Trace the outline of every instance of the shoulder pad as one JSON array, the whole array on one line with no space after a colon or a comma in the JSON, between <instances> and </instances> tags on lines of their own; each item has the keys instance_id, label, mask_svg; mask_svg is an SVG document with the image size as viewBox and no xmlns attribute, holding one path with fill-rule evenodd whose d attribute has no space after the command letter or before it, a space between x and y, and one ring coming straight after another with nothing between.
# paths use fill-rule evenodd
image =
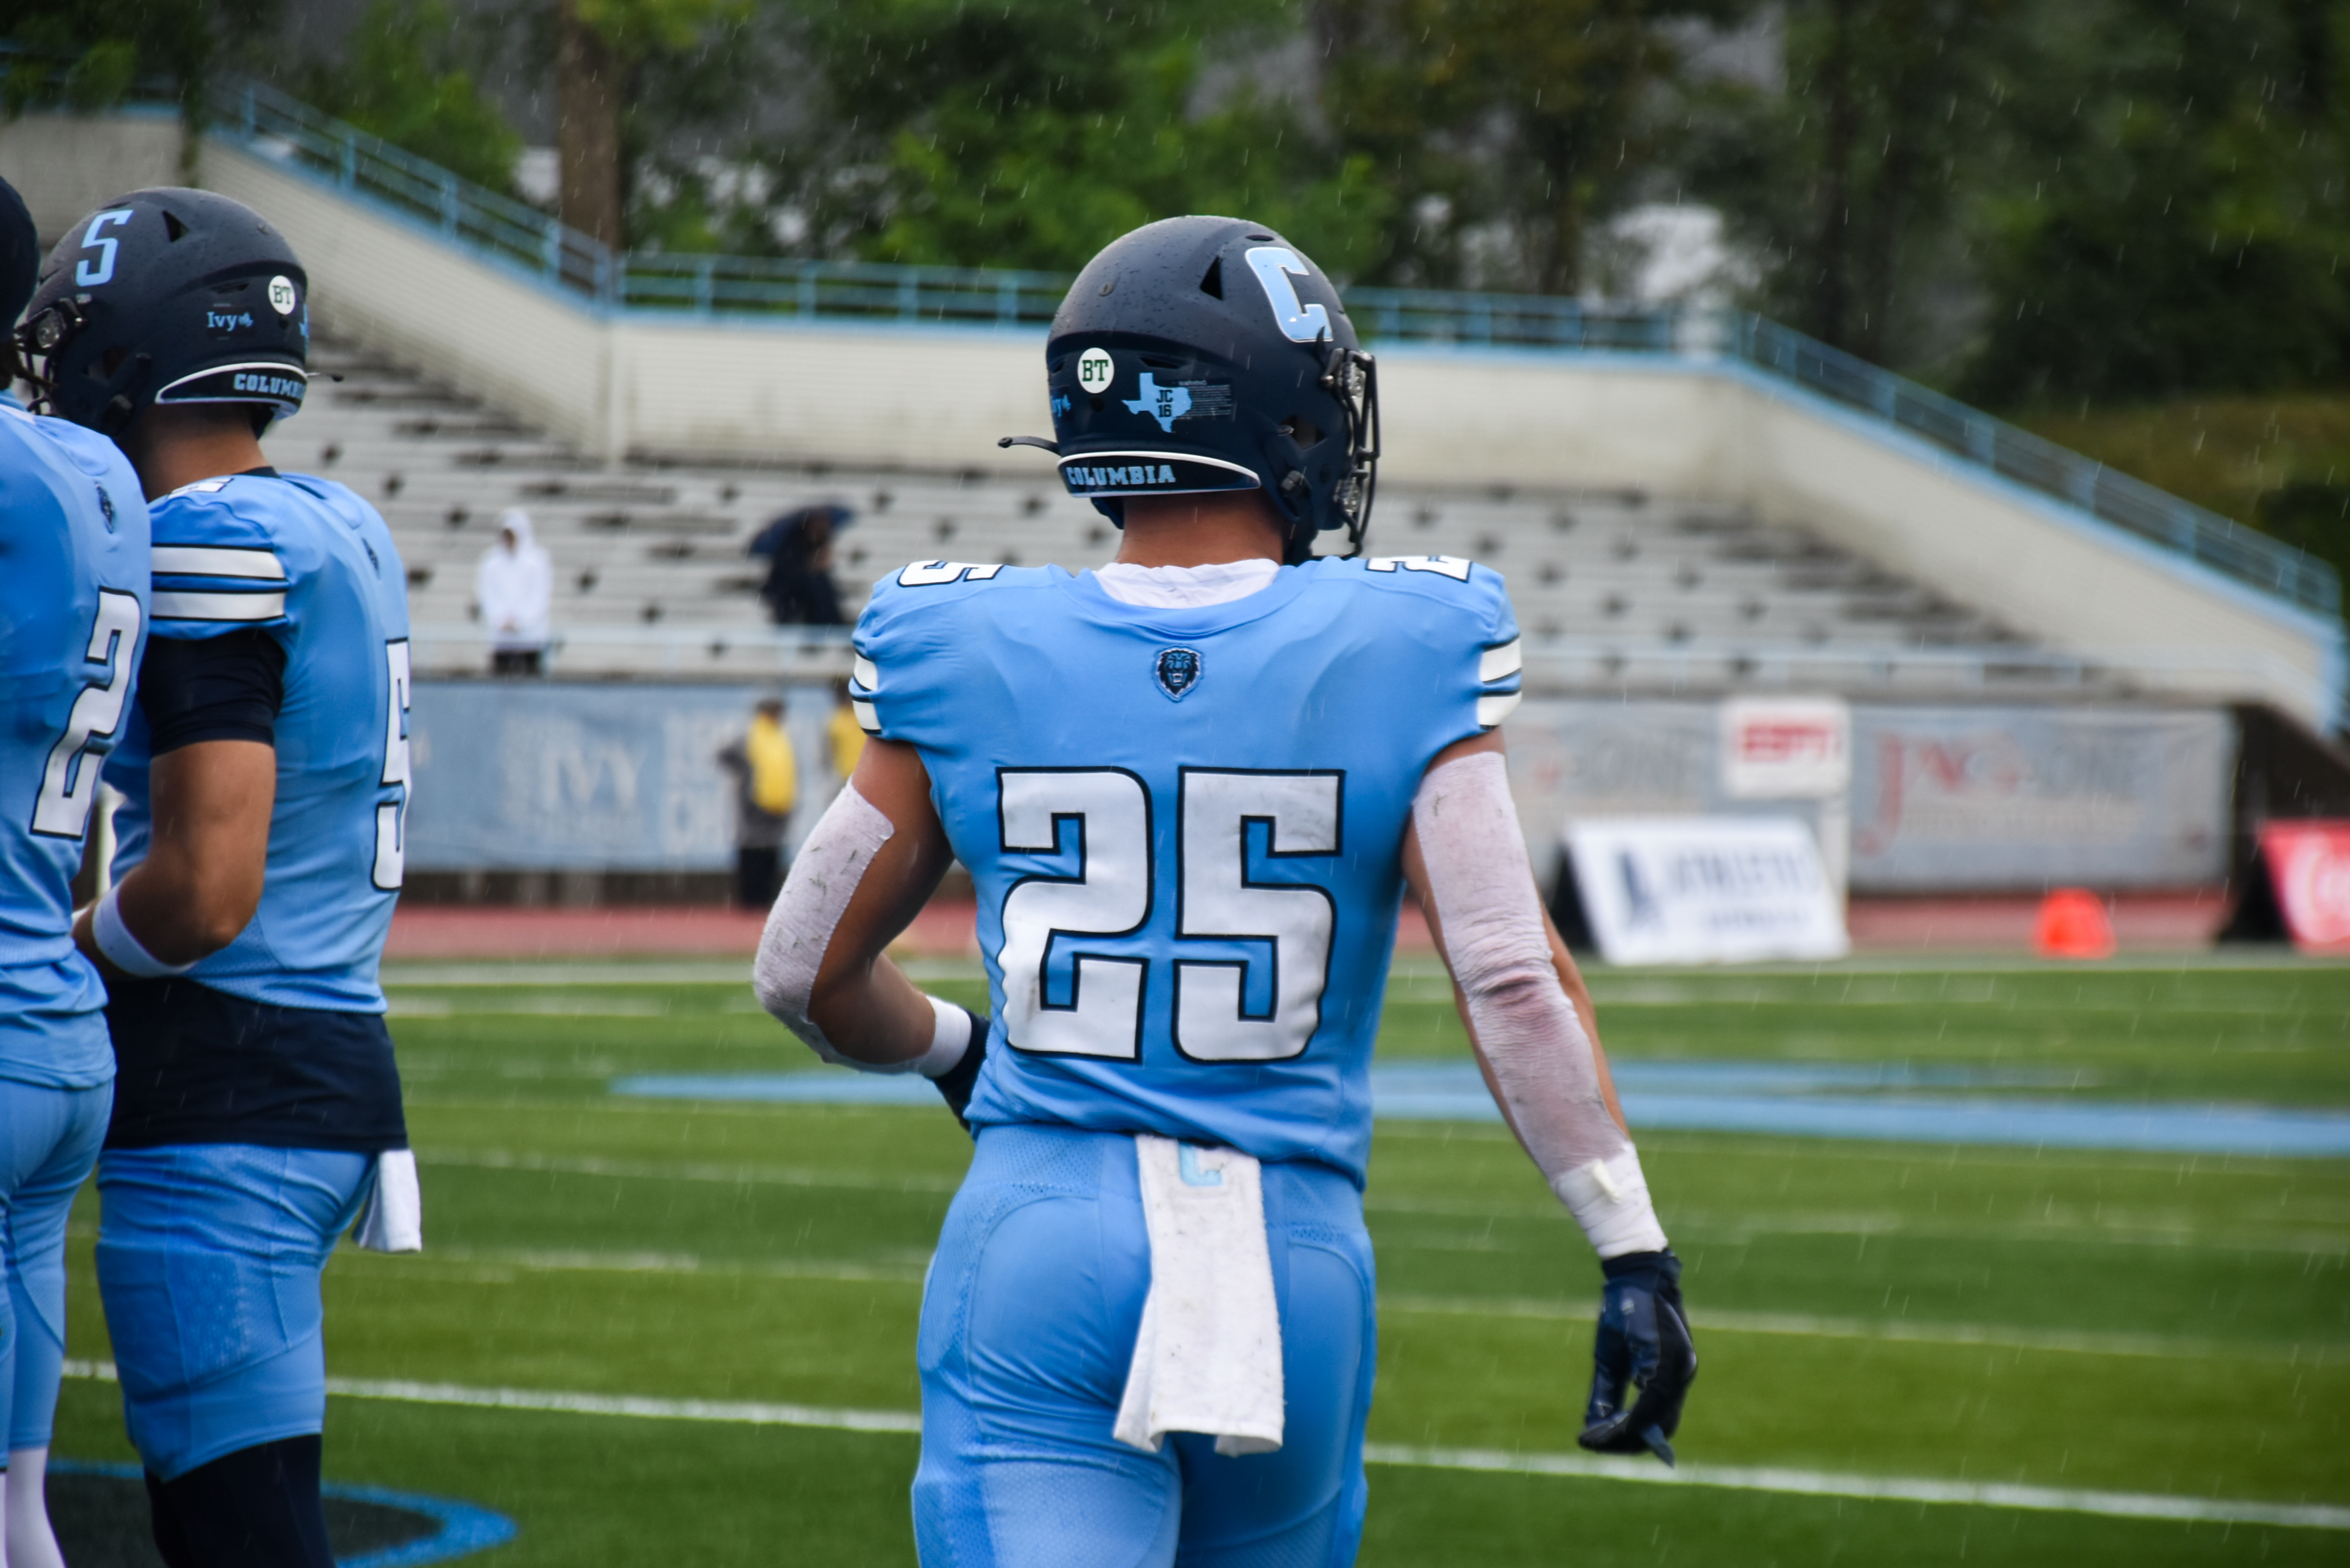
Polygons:
<instances>
[{"instance_id":1,"label":"shoulder pad","mask_svg":"<svg viewBox=\"0 0 2350 1568\"><path fill-rule=\"evenodd\" d=\"M983 588L1035 573L1000 564L935 560L915 561L879 579L858 623L862 628L899 617L927 618L926 611L968 598Z\"/></svg>"},{"instance_id":2,"label":"shoulder pad","mask_svg":"<svg viewBox=\"0 0 2350 1568\"><path fill-rule=\"evenodd\" d=\"M1002 564L982 564L939 560L912 562L886 581L905 588L937 587L959 583L993 581L1006 568Z\"/></svg>"},{"instance_id":3,"label":"shoulder pad","mask_svg":"<svg viewBox=\"0 0 2350 1568\"><path fill-rule=\"evenodd\" d=\"M1468 558L1440 555L1436 556L1413 555L1409 556L1369 557L1364 563L1366 572L1378 574L1396 574L1401 572L1433 574L1464 583L1469 581L1476 565Z\"/></svg>"},{"instance_id":4,"label":"shoulder pad","mask_svg":"<svg viewBox=\"0 0 2350 1568\"><path fill-rule=\"evenodd\" d=\"M285 625L286 594L296 566L265 509L229 492L234 477L207 479L182 487L152 503L152 615L161 636L203 637L242 627Z\"/></svg>"},{"instance_id":5,"label":"shoulder pad","mask_svg":"<svg viewBox=\"0 0 2350 1568\"><path fill-rule=\"evenodd\" d=\"M1411 589L1415 622L1435 645L1475 651L1474 691L1476 723L1485 730L1496 726L1520 701L1523 658L1520 631L1502 576L1464 557L1443 556L1399 556L1362 560L1359 580L1368 586L1389 586Z\"/></svg>"}]
</instances>

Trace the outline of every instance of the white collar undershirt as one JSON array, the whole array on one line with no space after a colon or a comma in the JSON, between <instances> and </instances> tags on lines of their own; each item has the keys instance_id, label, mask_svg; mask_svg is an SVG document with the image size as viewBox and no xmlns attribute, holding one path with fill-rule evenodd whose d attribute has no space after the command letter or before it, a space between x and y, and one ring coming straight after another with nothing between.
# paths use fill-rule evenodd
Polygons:
<instances>
[{"instance_id":1,"label":"white collar undershirt","mask_svg":"<svg viewBox=\"0 0 2350 1568\"><path fill-rule=\"evenodd\" d=\"M1270 586L1280 568L1277 561L1257 557L1244 560L1188 567L1168 566L1152 567L1115 562L1095 569L1097 577L1104 591L1121 603L1145 607L1190 608L1222 604L1248 597Z\"/></svg>"}]
</instances>

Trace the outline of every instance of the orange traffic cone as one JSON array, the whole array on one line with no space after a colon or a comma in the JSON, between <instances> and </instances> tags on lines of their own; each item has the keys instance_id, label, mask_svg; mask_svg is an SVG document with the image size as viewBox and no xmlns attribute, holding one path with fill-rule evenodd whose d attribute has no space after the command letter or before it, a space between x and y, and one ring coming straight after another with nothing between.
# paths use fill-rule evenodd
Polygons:
<instances>
[{"instance_id":1,"label":"orange traffic cone","mask_svg":"<svg viewBox=\"0 0 2350 1568\"><path fill-rule=\"evenodd\" d=\"M2085 960L2107 958L2115 953L2116 945L2113 929L2104 904L2095 894L2082 888L2059 888L2048 892L2040 909L2034 936L2035 950L2044 958Z\"/></svg>"}]
</instances>

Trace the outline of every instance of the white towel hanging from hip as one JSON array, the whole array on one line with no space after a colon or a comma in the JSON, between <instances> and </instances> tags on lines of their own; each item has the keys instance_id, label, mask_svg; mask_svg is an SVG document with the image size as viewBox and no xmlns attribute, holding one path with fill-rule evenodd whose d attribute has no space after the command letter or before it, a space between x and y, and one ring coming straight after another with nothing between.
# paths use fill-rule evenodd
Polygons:
<instances>
[{"instance_id":1,"label":"white towel hanging from hip","mask_svg":"<svg viewBox=\"0 0 2350 1568\"><path fill-rule=\"evenodd\" d=\"M1281 1329L1267 1245L1260 1164L1255 1158L1228 1148L1204 1148L1143 1134L1135 1138L1140 1189L1150 1246L1151 1278L1114 1436L1130 1446L1155 1452L1168 1431L1215 1434L1217 1453L1233 1456L1274 1451L1283 1441L1284 1406Z\"/></svg>"},{"instance_id":2,"label":"white towel hanging from hip","mask_svg":"<svg viewBox=\"0 0 2350 1568\"><path fill-rule=\"evenodd\" d=\"M403 1148L385 1151L377 1157L369 1195L354 1225L354 1240L359 1248L382 1252L411 1252L422 1250L421 1187L413 1150Z\"/></svg>"}]
</instances>

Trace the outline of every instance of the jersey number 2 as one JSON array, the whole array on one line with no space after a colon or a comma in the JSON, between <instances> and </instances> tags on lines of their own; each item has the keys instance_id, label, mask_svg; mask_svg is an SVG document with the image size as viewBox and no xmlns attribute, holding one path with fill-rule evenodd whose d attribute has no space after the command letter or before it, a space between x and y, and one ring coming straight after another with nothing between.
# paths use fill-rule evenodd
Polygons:
<instances>
[{"instance_id":1,"label":"jersey number 2","mask_svg":"<svg viewBox=\"0 0 2350 1568\"><path fill-rule=\"evenodd\" d=\"M1253 880L1251 828L1264 830L1259 862L1337 855L1341 844L1342 782L1338 773L1186 769L1180 775L1176 854L1177 941L1265 944L1261 957L1176 958L1172 967L1172 1039L1184 1057L1201 1061L1276 1061L1302 1054L1318 1027L1336 920L1336 905L1327 889L1309 884ZM1084 950L1085 940L1132 936L1148 922L1154 897L1150 796L1143 780L1122 768L1001 771L1000 846L1007 854L1076 854L1075 875L1023 877L1004 898L998 965L1005 989L1005 1037L1014 1047L1039 1053L1139 1060L1149 958ZM1052 1002L1047 972L1057 938L1071 966L1067 1002ZM1271 1010L1253 1012L1247 1003L1251 989L1270 993ZM1252 989L1251 969L1262 961L1270 971Z\"/></svg>"},{"instance_id":2,"label":"jersey number 2","mask_svg":"<svg viewBox=\"0 0 2350 1568\"><path fill-rule=\"evenodd\" d=\"M411 770L409 716L411 703L411 644L406 639L389 640L385 646L389 674L388 713L380 784L398 787L396 798L380 803L376 810L376 845L371 880L377 888L389 891L401 888L404 877L404 815L410 795Z\"/></svg>"},{"instance_id":3,"label":"jersey number 2","mask_svg":"<svg viewBox=\"0 0 2350 1568\"><path fill-rule=\"evenodd\" d=\"M102 756L117 735L132 682L132 662L142 618L141 606L134 594L101 588L92 632L85 650L86 662L106 666L102 680L93 678L79 692L68 714L66 729L48 753L31 827L36 835L78 840L84 836L97 795Z\"/></svg>"}]
</instances>

